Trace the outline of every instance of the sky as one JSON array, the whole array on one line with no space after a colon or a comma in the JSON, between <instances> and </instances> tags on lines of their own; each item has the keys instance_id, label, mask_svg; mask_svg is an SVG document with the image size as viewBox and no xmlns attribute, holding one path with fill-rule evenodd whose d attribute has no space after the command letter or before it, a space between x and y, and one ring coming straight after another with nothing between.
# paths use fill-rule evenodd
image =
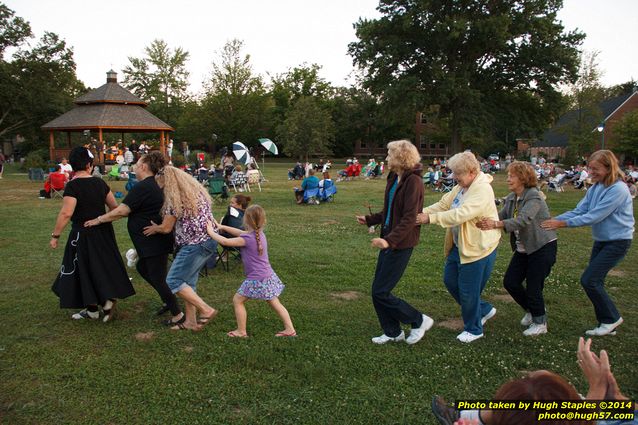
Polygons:
<instances>
[{"instance_id":1,"label":"sky","mask_svg":"<svg viewBox=\"0 0 638 425\"><path fill-rule=\"evenodd\" d=\"M187 67L190 73L191 91L197 92L210 74L213 62L219 61L219 54L226 41L236 38L244 41L244 53L250 55L253 70L269 80L268 75L280 74L304 63L322 65L321 76L335 85L350 85L354 80L352 58L347 55L347 44L356 40L353 24L360 18L376 18L380 14L375 10L378 0L236 0L232 1L210 0L125 0L98 1L94 0L0 0L31 24L34 34L39 38L45 30L57 33L74 49L78 78L90 87L97 87L106 82L106 72L112 68L123 78L121 70L129 63L128 57L144 57L144 49L155 39L163 39L172 48L181 47L191 53ZM564 7L558 16L567 30L579 29L588 35L581 49L599 52L598 61L602 73L601 82L607 86L638 79L638 60L634 52L638 44L638 0L564 0Z\"/></svg>"}]
</instances>

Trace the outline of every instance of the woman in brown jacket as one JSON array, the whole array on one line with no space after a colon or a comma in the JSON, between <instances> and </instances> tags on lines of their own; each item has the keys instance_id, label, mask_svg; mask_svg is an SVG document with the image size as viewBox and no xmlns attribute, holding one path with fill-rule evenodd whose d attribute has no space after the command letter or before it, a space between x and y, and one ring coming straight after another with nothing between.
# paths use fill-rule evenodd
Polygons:
<instances>
[{"instance_id":1,"label":"woman in brown jacket","mask_svg":"<svg viewBox=\"0 0 638 425\"><path fill-rule=\"evenodd\" d=\"M369 226L382 223L380 237L372 239L372 246L380 249L375 275L372 285L372 299L380 323L384 333L378 337L372 338L372 343L381 344L405 340L409 344L416 344L433 325L433 320L403 300L395 296L391 292L400 280L410 259L413 249L419 243L420 229L416 222L416 217L423 204L424 194L420 156L415 146L407 140L401 140L388 143L388 155L386 159L390 172L387 179L383 211L365 216L356 216L358 223ZM401 327L402 323L411 325L411 330L407 339Z\"/></svg>"}]
</instances>

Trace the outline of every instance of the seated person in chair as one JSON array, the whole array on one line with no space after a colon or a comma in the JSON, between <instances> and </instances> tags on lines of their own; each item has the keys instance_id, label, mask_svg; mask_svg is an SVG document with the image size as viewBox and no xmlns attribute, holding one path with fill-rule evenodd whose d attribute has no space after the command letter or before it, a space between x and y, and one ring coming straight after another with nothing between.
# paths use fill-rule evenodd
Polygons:
<instances>
[{"instance_id":1,"label":"seated person in chair","mask_svg":"<svg viewBox=\"0 0 638 425\"><path fill-rule=\"evenodd\" d=\"M336 187L330 176L328 172L323 172L323 179L319 183L319 197L320 201L332 201L332 197L336 192Z\"/></svg>"},{"instance_id":2,"label":"seated person in chair","mask_svg":"<svg viewBox=\"0 0 638 425\"><path fill-rule=\"evenodd\" d=\"M304 202L304 195L306 191L319 190L319 179L315 176L315 172L312 168L309 172L309 176L305 178L302 182L301 188L293 188L295 195L297 204L300 204Z\"/></svg>"},{"instance_id":3,"label":"seated person in chair","mask_svg":"<svg viewBox=\"0 0 638 425\"><path fill-rule=\"evenodd\" d=\"M55 171L50 173L44 184L44 189L40 191L40 197L46 198L50 198L52 189L58 191L63 191L68 179L67 173L61 171L61 167L59 164L55 166Z\"/></svg>"},{"instance_id":4,"label":"seated person in chair","mask_svg":"<svg viewBox=\"0 0 638 425\"><path fill-rule=\"evenodd\" d=\"M243 225L243 221L244 213L251 200L251 197L241 194L236 194L231 199L226 213L222 219L221 223L222 225L239 229L244 230ZM219 259L224 262L227 262L228 258L228 253L234 251L236 248L228 247L224 247ZM220 234L225 237L231 237L233 236L225 232L221 232ZM208 268L213 268L216 264L207 264Z\"/></svg>"}]
</instances>

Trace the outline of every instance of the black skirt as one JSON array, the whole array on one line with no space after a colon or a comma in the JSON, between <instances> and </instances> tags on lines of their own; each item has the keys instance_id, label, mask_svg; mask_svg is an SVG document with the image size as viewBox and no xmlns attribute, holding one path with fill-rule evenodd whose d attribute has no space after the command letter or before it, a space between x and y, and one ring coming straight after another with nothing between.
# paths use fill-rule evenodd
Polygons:
<instances>
[{"instance_id":1,"label":"black skirt","mask_svg":"<svg viewBox=\"0 0 638 425\"><path fill-rule=\"evenodd\" d=\"M136 294L128 276L116 242L113 226L109 223L90 228L72 227L65 249L60 271L52 286L53 292L60 298L60 308L83 308L89 305L102 305L109 299L122 299Z\"/></svg>"}]
</instances>

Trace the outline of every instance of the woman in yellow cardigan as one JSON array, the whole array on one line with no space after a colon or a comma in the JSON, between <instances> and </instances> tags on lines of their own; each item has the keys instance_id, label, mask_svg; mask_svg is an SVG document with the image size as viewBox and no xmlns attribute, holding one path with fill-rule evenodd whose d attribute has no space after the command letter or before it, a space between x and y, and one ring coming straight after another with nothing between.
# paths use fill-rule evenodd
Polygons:
<instances>
[{"instance_id":1,"label":"woman in yellow cardigan","mask_svg":"<svg viewBox=\"0 0 638 425\"><path fill-rule=\"evenodd\" d=\"M456 337L462 342L469 343L483 337L483 324L496 314L496 309L489 303L481 299L481 294L491 274L496 256L496 251L500 238L499 230L482 231L476 227L476 223L483 218L498 220L498 214L495 204L494 193L491 185L492 177L480 171L480 165L472 152L462 152L451 157L448 162L448 167L454 172L454 177L458 184L438 202L424 209L417 217L417 224L434 223L446 228L445 245L446 261L444 271L444 282L447 289L461 307L464 324L464 331Z\"/></svg>"}]
</instances>

